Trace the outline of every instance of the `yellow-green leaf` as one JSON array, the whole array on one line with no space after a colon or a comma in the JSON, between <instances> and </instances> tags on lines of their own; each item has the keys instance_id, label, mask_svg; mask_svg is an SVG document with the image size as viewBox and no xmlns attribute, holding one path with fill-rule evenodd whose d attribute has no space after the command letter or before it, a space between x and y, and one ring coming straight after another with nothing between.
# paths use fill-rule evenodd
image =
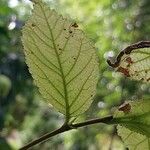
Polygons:
<instances>
[{"instance_id":1,"label":"yellow-green leaf","mask_svg":"<svg viewBox=\"0 0 150 150\"><path fill-rule=\"evenodd\" d=\"M119 126L117 127L118 133L121 137L123 141L126 144L124 145L130 149L128 150L150 150L150 138L145 136L145 135L140 134L132 131L127 128L126 128L122 126Z\"/></svg>"},{"instance_id":2,"label":"yellow-green leaf","mask_svg":"<svg viewBox=\"0 0 150 150\"><path fill-rule=\"evenodd\" d=\"M69 118L80 114L87 110L91 103L95 94L97 81L98 81L98 66L95 49L90 41L82 31L78 27L77 23L64 18L55 11L50 9L47 5L40 0L36 0L34 6L32 15L26 23L23 29L23 35L22 39L25 52L26 60L30 71L43 97L59 111L64 114Z\"/></svg>"},{"instance_id":3,"label":"yellow-green leaf","mask_svg":"<svg viewBox=\"0 0 150 150\"><path fill-rule=\"evenodd\" d=\"M113 63L109 60L108 59L108 64L114 68L116 69L116 71L123 73L125 76L135 80L141 80L141 81L150 83L150 41L143 41L145 42L140 42L127 47L122 51L121 51L117 57L115 62Z\"/></svg>"},{"instance_id":4,"label":"yellow-green leaf","mask_svg":"<svg viewBox=\"0 0 150 150\"><path fill-rule=\"evenodd\" d=\"M119 124L117 128L118 128L118 134L120 135L127 146L132 149L139 149L139 150L143 147L141 146L145 147L144 150L149 150L150 148L150 100L141 100L137 101L130 101L125 103L125 105L120 106L118 110L115 112L113 122Z\"/></svg>"}]
</instances>

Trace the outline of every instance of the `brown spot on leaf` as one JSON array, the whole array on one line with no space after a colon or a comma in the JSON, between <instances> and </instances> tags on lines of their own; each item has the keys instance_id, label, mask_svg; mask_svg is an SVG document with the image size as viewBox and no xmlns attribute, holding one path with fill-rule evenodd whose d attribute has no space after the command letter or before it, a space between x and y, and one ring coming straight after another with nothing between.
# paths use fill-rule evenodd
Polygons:
<instances>
[{"instance_id":1,"label":"brown spot on leaf","mask_svg":"<svg viewBox=\"0 0 150 150\"><path fill-rule=\"evenodd\" d=\"M150 81L150 79L149 77L146 81L148 81L146 82Z\"/></svg>"},{"instance_id":2,"label":"brown spot on leaf","mask_svg":"<svg viewBox=\"0 0 150 150\"><path fill-rule=\"evenodd\" d=\"M132 57L128 57L126 58L126 62L128 62L130 64L134 63L133 62L131 58Z\"/></svg>"},{"instance_id":3,"label":"brown spot on leaf","mask_svg":"<svg viewBox=\"0 0 150 150\"><path fill-rule=\"evenodd\" d=\"M69 32L70 33L72 33L71 29Z\"/></svg>"},{"instance_id":4,"label":"brown spot on leaf","mask_svg":"<svg viewBox=\"0 0 150 150\"><path fill-rule=\"evenodd\" d=\"M130 65L130 64L128 64L127 66L129 69Z\"/></svg>"},{"instance_id":5,"label":"brown spot on leaf","mask_svg":"<svg viewBox=\"0 0 150 150\"><path fill-rule=\"evenodd\" d=\"M75 28L79 27L78 26L78 24L76 22L71 25L71 26Z\"/></svg>"},{"instance_id":6,"label":"brown spot on leaf","mask_svg":"<svg viewBox=\"0 0 150 150\"><path fill-rule=\"evenodd\" d=\"M131 105L130 104L125 102L125 103L121 105L118 109L119 111L123 111L125 113L129 113L131 109Z\"/></svg>"},{"instance_id":7,"label":"brown spot on leaf","mask_svg":"<svg viewBox=\"0 0 150 150\"><path fill-rule=\"evenodd\" d=\"M117 71L123 73L125 76L130 77L129 70L127 68L119 67L118 67Z\"/></svg>"},{"instance_id":8,"label":"brown spot on leaf","mask_svg":"<svg viewBox=\"0 0 150 150\"><path fill-rule=\"evenodd\" d=\"M37 26L33 23L30 25L33 27Z\"/></svg>"},{"instance_id":9,"label":"brown spot on leaf","mask_svg":"<svg viewBox=\"0 0 150 150\"><path fill-rule=\"evenodd\" d=\"M127 57L125 61L128 63L127 67L131 67L130 66L133 62L131 58L132 57Z\"/></svg>"},{"instance_id":10,"label":"brown spot on leaf","mask_svg":"<svg viewBox=\"0 0 150 150\"><path fill-rule=\"evenodd\" d=\"M66 30L65 27L64 30Z\"/></svg>"}]
</instances>

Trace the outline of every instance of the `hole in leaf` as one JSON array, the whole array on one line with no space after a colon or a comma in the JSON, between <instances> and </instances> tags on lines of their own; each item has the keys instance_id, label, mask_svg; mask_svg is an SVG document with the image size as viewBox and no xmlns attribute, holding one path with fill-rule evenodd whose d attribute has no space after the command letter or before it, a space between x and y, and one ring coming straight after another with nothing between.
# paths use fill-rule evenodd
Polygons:
<instances>
[{"instance_id":1,"label":"hole in leaf","mask_svg":"<svg viewBox=\"0 0 150 150\"><path fill-rule=\"evenodd\" d=\"M30 25L33 27L37 26L33 23Z\"/></svg>"},{"instance_id":2,"label":"hole in leaf","mask_svg":"<svg viewBox=\"0 0 150 150\"><path fill-rule=\"evenodd\" d=\"M79 27L78 26L78 24L76 22L71 25L71 26L75 28Z\"/></svg>"}]
</instances>

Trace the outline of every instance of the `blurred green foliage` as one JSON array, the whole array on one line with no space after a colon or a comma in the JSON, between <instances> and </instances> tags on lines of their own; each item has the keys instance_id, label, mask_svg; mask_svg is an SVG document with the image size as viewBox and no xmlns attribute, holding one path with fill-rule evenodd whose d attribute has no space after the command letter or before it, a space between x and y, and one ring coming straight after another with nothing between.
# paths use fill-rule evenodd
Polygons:
<instances>
[{"instance_id":1,"label":"blurred green foliage","mask_svg":"<svg viewBox=\"0 0 150 150\"><path fill-rule=\"evenodd\" d=\"M150 0L111 0L91 0L75 0L47 0L50 6L66 16L69 16L78 22L81 28L86 32L88 36L92 38L96 46L100 64L100 70L99 81L97 87L97 94L93 103L89 110L76 121L79 121L91 118L100 117L110 114L114 109L114 107L126 100L134 100L145 97L149 97L150 88L145 84L138 82L129 80L114 72L108 66L105 58L115 56L119 51L132 43L142 40L146 40L150 39L150 28L149 24L150 20ZM31 3L27 0L0 0L0 93L0 150L11 150L15 149L37 137L58 127L63 123L63 116L55 111L51 106L47 106L47 103L43 102L41 97L33 83L31 75L29 74L27 66L24 59L23 50L20 39L21 35L21 28L31 12ZM120 139L116 134L116 131L114 127L99 124L66 133L60 135L53 138L46 142L32 148L34 150L38 150L42 149L47 150L51 149L56 150L107 150L111 149L116 150L122 150L124 147Z\"/></svg>"}]
</instances>

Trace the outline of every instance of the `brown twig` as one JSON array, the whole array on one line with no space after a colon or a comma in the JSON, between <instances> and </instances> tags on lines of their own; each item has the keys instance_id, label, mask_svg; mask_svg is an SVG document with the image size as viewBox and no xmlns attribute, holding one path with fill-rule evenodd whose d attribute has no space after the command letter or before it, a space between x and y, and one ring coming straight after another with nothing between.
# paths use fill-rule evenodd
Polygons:
<instances>
[{"instance_id":1,"label":"brown twig","mask_svg":"<svg viewBox=\"0 0 150 150\"><path fill-rule=\"evenodd\" d=\"M110 58L109 60L108 58L107 62L111 67L115 68L119 66L121 59L124 54L129 54L134 50L136 50L142 48L146 48L150 47L150 41L140 41L140 42L133 44L127 47L120 52L116 58L116 61L115 62L111 62Z\"/></svg>"},{"instance_id":2,"label":"brown twig","mask_svg":"<svg viewBox=\"0 0 150 150\"><path fill-rule=\"evenodd\" d=\"M26 150L34 146L35 145L40 143L50 138L51 137L52 137L61 133L63 133L70 130L75 129L86 126L94 124L101 123L112 124L113 116L109 116L107 117L94 119L79 123L68 125L69 124L65 124L61 127L60 128L53 131L42 136L37 139L32 141L21 148L18 150Z\"/></svg>"}]
</instances>

